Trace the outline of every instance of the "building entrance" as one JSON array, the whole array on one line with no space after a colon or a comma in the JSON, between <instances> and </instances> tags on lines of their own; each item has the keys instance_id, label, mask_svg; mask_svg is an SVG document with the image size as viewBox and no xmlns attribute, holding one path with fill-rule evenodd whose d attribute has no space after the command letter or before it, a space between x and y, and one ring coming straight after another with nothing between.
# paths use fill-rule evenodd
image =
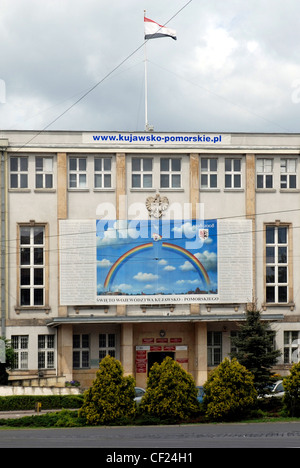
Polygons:
<instances>
[{"instance_id":1,"label":"building entrance","mask_svg":"<svg viewBox=\"0 0 300 468\"><path fill-rule=\"evenodd\" d=\"M156 352L148 352L148 357L147 355L148 361L148 370L147 374L149 377L149 372L154 363L156 363L161 364L166 357L168 356L174 359L175 353L173 352L158 352L154 351Z\"/></svg>"}]
</instances>

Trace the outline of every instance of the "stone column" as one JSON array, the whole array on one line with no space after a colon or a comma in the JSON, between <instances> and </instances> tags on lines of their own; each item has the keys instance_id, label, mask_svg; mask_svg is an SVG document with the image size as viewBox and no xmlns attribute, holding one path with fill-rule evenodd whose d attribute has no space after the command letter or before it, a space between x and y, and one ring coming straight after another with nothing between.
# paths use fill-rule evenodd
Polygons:
<instances>
[{"instance_id":1,"label":"stone column","mask_svg":"<svg viewBox=\"0 0 300 468\"><path fill-rule=\"evenodd\" d=\"M252 290L252 300L254 301L256 298L256 285L255 281L256 275L256 263L255 248L256 218L256 200L255 191L256 183L255 160L255 154L246 154L246 218L252 220L252 250L253 254L252 261L252 275L253 279Z\"/></svg>"},{"instance_id":2,"label":"stone column","mask_svg":"<svg viewBox=\"0 0 300 468\"><path fill-rule=\"evenodd\" d=\"M192 219L196 219L199 214L197 210L200 199L199 184L199 154L190 154L190 204L191 208L190 211ZM190 315L199 315L200 311L200 304L190 304Z\"/></svg>"},{"instance_id":3,"label":"stone column","mask_svg":"<svg viewBox=\"0 0 300 468\"><path fill-rule=\"evenodd\" d=\"M196 385L202 385L206 382L207 378L207 322L196 322L195 325L195 379Z\"/></svg>"},{"instance_id":4,"label":"stone column","mask_svg":"<svg viewBox=\"0 0 300 468\"><path fill-rule=\"evenodd\" d=\"M122 364L124 371L124 375L134 375L134 361L133 338L133 323L123 323L121 326L121 339L120 354Z\"/></svg>"},{"instance_id":5,"label":"stone column","mask_svg":"<svg viewBox=\"0 0 300 468\"><path fill-rule=\"evenodd\" d=\"M118 220L124 219L123 220L127 219L127 214L126 191L126 159L124 153L117 153L116 156L116 215ZM126 306L122 305L117 305L117 315L126 315Z\"/></svg>"},{"instance_id":6,"label":"stone column","mask_svg":"<svg viewBox=\"0 0 300 468\"><path fill-rule=\"evenodd\" d=\"M57 337L58 359L58 376L65 376L66 380L72 380L72 364L73 358L72 360L73 344L73 326L68 324L64 324L66 325L61 325L58 329Z\"/></svg>"}]
</instances>

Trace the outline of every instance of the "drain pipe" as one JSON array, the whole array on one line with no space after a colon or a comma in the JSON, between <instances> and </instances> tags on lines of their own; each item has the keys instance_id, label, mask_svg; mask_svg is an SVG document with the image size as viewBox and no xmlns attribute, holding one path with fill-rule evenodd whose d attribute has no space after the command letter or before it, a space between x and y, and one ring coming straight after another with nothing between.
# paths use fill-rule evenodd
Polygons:
<instances>
[{"instance_id":1,"label":"drain pipe","mask_svg":"<svg viewBox=\"0 0 300 468\"><path fill-rule=\"evenodd\" d=\"M0 146L2 146L1 153L1 335L4 339L6 335L6 292L7 288L6 283L6 225L7 220L6 211L7 213L6 206L6 154L2 145L4 143L0 142Z\"/></svg>"}]
</instances>

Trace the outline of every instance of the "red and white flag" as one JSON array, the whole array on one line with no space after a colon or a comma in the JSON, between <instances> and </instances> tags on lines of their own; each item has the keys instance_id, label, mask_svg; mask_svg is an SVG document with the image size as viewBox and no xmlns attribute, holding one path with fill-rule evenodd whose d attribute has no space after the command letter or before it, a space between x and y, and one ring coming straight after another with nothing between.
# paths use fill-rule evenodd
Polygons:
<instances>
[{"instance_id":1,"label":"red and white flag","mask_svg":"<svg viewBox=\"0 0 300 468\"><path fill-rule=\"evenodd\" d=\"M165 37L170 37L175 40L177 40L176 33L177 32L173 29L168 28L161 25L160 25L152 20L145 17L144 18L144 27L145 39L151 39Z\"/></svg>"}]
</instances>

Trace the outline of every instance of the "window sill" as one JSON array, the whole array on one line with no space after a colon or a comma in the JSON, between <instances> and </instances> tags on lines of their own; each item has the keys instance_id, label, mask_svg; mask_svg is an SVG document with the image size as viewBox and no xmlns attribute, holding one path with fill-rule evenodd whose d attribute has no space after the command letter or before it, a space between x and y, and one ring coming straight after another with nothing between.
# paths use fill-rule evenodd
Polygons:
<instances>
[{"instance_id":1,"label":"window sill","mask_svg":"<svg viewBox=\"0 0 300 468\"><path fill-rule=\"evenodd\" d=\"M93 191L96 192L114 192L115 190L115 188L109 187L106 187L102 188L93 188Z\"/></svg>"},{"instance_id":2,"label":"window sill","mask_svg":"<svg viewBox=\"0 0 300 468\"><path fill-rule=\"evenodd\" d=\"M203 192L220 192L221 190L217 188L200 188L200 191Z\"/></svg>"},{"instance_id":3,"label":"window sill","mask_svg":"<svg viewBox=\"0 0 300 468\"><path fill-rule=\"evenodd\" d=\"M9 188L8 191L10 192L14 192L29 193L31 192L31 189L27 188Z\"/></svg>"},{"instance_id":4,"label":"window sill","mask_svg":"<svg viewBox=\"0 0 300 468\"><path fill-rule=\"evenodd\" d=\"M264 311L269 307L273 307L284 308L282 307L288 308L286 307L290 308L291 311L293 311L295 307L295 304L292 300L291 302L283 303L266 303L266 302L262 304L262 308Z\"/></svg>"},{"instance_id":5,"label":"window sill","mask_svg":"<svg viewBox=\"0 0 300 468\"><path fill-rule=\"evenodd\" d=\"M286 188L288 189L280 189L280 193L300 193L300 189L290 189Z\"/></svg>"},{"instance_id":6,"label":"window sill","mask_svg":"<svg viewBox=\"0 0 300 468\"><path fill-rule=\"evenodd\" d=\"M172 188L159 188L159 191L164 192L170 191L171 192L184 192L184 188L174 188L170 187Z\"/></svg>"},{"instance_id":7,"label":"window sill","mask_svg":"<svg viewBox=\"0 0 300 468\"><path fill-rule=\"evenodd\" d=\"M56 193L56 189L52 188L53 189L47 188L37 188L33 190L35 191L33 192L38 193Z\"/></svg>"},{"instance_id":8,"label":"window sill","mask_svg":"<svg viewBox=\"0 0 300 468\"><path fill-rule=\"evenodd\" d=\"M51 307L49 306L15 306L15 311L18 315L21 312L37 312L39 311L44 313L49 314L51 310Z\"/></svg>"},{"instance_id":9,"label":"window sill","mask_svg":"<svg viewBox=\"0 0 300 468\"><path fill-rule=\"evenodd\" d=\"M157 190L154 188L149 187L149 188L138 187L136 188L130 188L130 191L133 192L142 192L140 191L147 192L154 192Z\"/></svg>"},{"instance_id":10,"label":"window sill","mask_svg":"<svg viewBox=\"0 0 300 468\"><path fill-rule=\"evenodd\" d=\"M71 192L88 192L90 191L89 188L68 188L68 191Z\"/></svg>"},{"instance_id":11,"label":"window sill","mask_svg":"<svg viewBox=\"0 0 300 468\"><path fill-rule=\"evenodd\" d=\"M256 188L256 192L261 193L276 193L276 189L272 188Z\"/></svg>"},{"instance_id":12,"label":"window sill","mask_svg":"<svg viewBox=\"0 0 300 468\"><path fill-rule=\"evenodd\" d=\"M224 192L244 192L244 189L242 188L224 188Z\"/></svg>"}]
</instances>

